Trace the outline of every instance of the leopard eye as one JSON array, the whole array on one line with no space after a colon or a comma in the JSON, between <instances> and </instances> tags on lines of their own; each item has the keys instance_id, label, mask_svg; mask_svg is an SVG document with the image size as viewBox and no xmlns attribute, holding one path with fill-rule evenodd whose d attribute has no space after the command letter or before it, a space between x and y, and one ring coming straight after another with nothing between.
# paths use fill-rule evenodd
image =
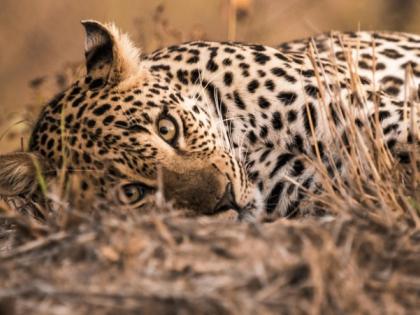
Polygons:
<instances>
[{"instance_id":1,"label":"leopard eye","mask_svg":"<svg viewBox=\"0 0 420 315\"><path fill-rule=\"evenodd\" d=\"M178 128L175 120L171 117L164 117L160 119L159 118L158 124L157 126L160 137L170 144L172 144L175 142L178 135Z\"/></svg>"},{"instance_id":2,"label":"leopard eye","mask_svg":"<svg viewBox=\"0 0 420 315\"><path fill-rule=\"evenodd\" d=\"M122 185L118 191L118 199L121 204L126 205L132 205L140 201L146 196L148 189L149 188L139 183L128 183L130 184L126 184Z\"/></svg>"}]
</instances>

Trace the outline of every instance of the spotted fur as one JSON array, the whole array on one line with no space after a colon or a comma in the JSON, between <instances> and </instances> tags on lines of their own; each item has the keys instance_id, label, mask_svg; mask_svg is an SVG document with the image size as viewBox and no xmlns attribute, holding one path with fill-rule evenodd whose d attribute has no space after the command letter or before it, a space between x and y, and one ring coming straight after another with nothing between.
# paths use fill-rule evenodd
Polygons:
<instances>
[{"instance_id":1,"label":"spotted fur","mask_svg":"<svg viewBox=\"0 0 420 315\"><path fill-rule=\"evenodd\" d=\"M391 148L397 143L410 141L413 137L404 118L407 98L416 102L419 82L420 37L414 34L365 32L323 35L313 38L317 51L308 53L309 39L283 44L277 48L232 42L194 42L168 47L138 58L139 51L114 27L87 20L84 24L87 32L87 75L51 101L43 110L33 131L28 150L58 170L62 168L81 177L81 189L112 203L116 200L132 208L140 208L153 203L157 192L179 207L189 208L199 213L215 213L232 207L244 215L259 213L270 216L292 216L300 213L300 204L305 197L304 190L315 191L319 189L320 177L308 158L315 160L317 150L326 162L325 152L335 140L329 128L329 120L333 120L336 129L344 138L349 118L337 112L335 94L327 93L338 87L343 112L351 111L359 127L375 112L375 98L379 99L379 115L386 143ZM353 79L356 73L363 91L355 96ZM339 160L334 160L339 169L345 168ZM134 203L130 197L141 194ZM404 89L408 80L412 89Z\"/></svg>"}]
</instances>

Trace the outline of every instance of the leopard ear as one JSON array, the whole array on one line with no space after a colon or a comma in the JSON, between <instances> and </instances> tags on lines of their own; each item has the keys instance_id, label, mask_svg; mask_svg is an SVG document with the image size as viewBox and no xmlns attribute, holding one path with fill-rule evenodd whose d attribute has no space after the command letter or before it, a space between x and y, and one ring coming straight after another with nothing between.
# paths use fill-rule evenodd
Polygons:
<instances>
[{"instance_id":1,"label":"leopard ear","mask_svg":"<svg viewBox=\"0 0 420 315\"><path fill-rule=\"evenodd\" d=\"M85 20L81 22L85 29L86 34L85 45L85 54L87 74L89 85L92 88L99 87L108 83L118 83L128 78L138 72L140 68L140 51L135 47L126 34L122 34L113 24L102 24L96 21L90 20Z\"/></svg>"},{"instance_id":2,"label":"leopard ear","mask_svg":"<svg viewBox=\"0 0 420 315\"><path fill-rule=\"evenodd\" d=\"M32 153L20 152L15 153L0 155L0 196L6 197L21 196L28 196L32 194L40 187L45 189L45 177L48 173L46 163L38 156Z\"/></svg>"}]
</instances>

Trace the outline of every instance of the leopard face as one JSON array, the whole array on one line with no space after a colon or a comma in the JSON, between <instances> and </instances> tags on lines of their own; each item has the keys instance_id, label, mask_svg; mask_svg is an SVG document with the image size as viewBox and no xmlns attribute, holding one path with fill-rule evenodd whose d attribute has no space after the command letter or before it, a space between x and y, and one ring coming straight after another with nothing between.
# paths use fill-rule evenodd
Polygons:
<instances>
[{"instance_id":1,"label":"leopard face","mask_svg":"<svg viewBox=\"0 0 420 315\"><path fill-rule=\"evenodd\" d=\"M205 99L199 94L186 94L166 76L152 72L142 66L137 49L133 47L127 38L111 26L105 27L97 22L84 22L87 34L86 64L87 73L84 78L74 83L69 89L55 97L43 110L34 129L30 140L29 151L57 174L64 169L66 173L77 176L81 190L78 199L87 201L88 197L105 199L108 203L133 209L154 207L157 191L176 208L185 208L201 214L212 214L229 209L241 212L258 207L253 186L248 180L242 163L235 158L216 128L217 124L205 110Z\"/></svg>"}]
</instances>

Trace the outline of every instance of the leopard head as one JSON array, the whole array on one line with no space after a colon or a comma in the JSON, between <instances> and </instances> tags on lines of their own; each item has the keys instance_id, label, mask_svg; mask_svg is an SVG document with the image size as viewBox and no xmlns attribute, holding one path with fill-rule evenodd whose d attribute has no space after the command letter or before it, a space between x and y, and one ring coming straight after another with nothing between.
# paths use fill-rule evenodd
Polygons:
<instances>
[{"instance_id":1,"label":"leopard head","mask_svg":"<svg viewBox=\"0 0 420 315\"><path fill-rule=\"evenodd\" d=\"M86 34L85 52L86 66L86 75L72 84L68 89L58 95L44 107L36 123L31 136L28 151L0 156L0 196L30 195L39 192L37 170L49 183L64 173L66 178L76 177L80 191L73 200L84 204L89 198L104 200L109 204L136 209L154 206L158 192L176 208L188 209L197 214L213 214L232 208L242 213L249 213L261 207L257 191L248 179L243 165L233 154L220 132L221 126L206 109L206 99L179 87L170 75L154 72L142 62L140 53L125 34L121 34L113 25L104 25L95 21L82 21Z\"/></svg>"}]
</instances>

